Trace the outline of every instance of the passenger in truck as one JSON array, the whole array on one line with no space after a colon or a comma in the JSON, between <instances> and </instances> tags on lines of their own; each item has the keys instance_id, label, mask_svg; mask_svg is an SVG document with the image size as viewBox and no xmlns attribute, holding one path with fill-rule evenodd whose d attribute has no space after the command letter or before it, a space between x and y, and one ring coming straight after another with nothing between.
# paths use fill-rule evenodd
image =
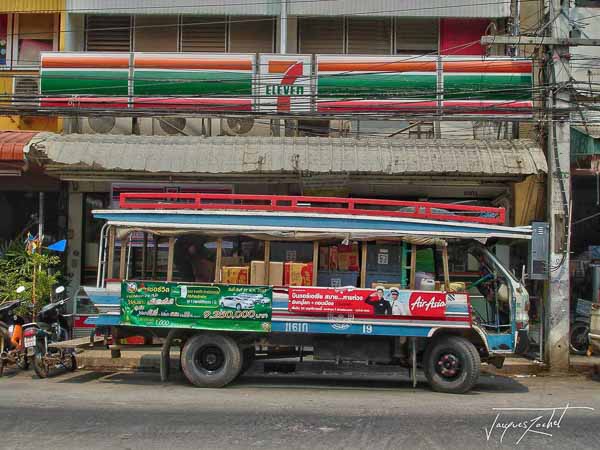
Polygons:
<instances>
[{"instance_id":1,"label":"passenger in truck","mask_svg":"<svg viewBox=\"0 0 600 450\"><path fill-rule=\"evenodd\" d=\"M390 304L384 297L384 287L378 286L375 293L370 294L365 300L365 304L366 303L374 307L374 315L392 315L392 308Z\"/></svg>"}]
</instances>

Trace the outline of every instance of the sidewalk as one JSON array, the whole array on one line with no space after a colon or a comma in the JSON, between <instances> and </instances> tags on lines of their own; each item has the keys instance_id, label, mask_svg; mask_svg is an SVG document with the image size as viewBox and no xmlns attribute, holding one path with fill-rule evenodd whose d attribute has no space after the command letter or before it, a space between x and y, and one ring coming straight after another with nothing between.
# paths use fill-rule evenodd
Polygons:
<instances>
[{"instance_id":1,"label":"sidewalk","mask_svg":"<svg viewBox=\"0 0 600 450\"><path fill-rule=\"evenodd\" d=\"M134 371L157 372L160 367L160 349L148 349L143 350L125 349L121 351L121 358L111 358L110 350L98 350L87 350L77 355L79 367L89 370L102 371ZM502 370L486 364L482 366L483 372L497 375L516 376L546 375L551 374L544 363L520 357L506 358ZM588 357L571 355L571 362L572 371L589 375L600 372L600 357ZM171 354L171 364L172 370L178 370L179 364L179 348L173 347Z\"/></svg>"}]
</instances>

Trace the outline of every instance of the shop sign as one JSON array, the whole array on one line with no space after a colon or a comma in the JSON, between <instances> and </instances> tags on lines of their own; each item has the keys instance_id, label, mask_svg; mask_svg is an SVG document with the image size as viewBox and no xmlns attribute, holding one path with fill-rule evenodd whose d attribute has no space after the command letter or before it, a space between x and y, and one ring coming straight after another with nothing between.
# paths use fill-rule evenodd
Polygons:
<instances>
[{"instance_id":1,"label":"shop sign","mask_svg":"<svg viewBox=\"0 0 600 450\"><path fill-rule=\"evenodd\" d=\"M229 285L205 285L181 283L146 281L123 281L121 288L121 324L126 325L145 327L178 328L232 331L270 332L271 328L272 298L272 288L263 286Z\"/></svg>"},{"instance_id":2,"label":"shop sign","mask_svg":"<svg viewBox=\"0 0 600 450\"><path fill-rule=\"evenodd\" d=\"M338 315L349 317L396 316L405 316L442 319L452 316L468 316L468 295L464 293L452 293L424 291L398 290L398 296L392 295L392 290L385 288L382 296L376 289L346 288L295 287L289 287L289 310L293 312L321 315L331 317Z\"/></svg>"}]
</instances>

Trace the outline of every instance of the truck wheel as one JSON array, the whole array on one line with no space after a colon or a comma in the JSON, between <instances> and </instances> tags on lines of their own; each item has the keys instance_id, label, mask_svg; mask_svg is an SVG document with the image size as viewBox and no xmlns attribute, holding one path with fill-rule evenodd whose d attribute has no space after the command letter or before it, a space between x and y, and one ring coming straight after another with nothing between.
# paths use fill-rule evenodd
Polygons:
<instances>
[{"instance_id":1,"label":"truck wheel","mask_svg":"<svg viewBox=\"0 0 600 450\"><path fill-rule=\"evenodd\" d=\"M424 368L425 374L433 390L439 392L460 394L468 391L474 386L478 379L480 371L480 357L474 345L464 338L456 336L447 336L434 340L428 347L424 356Z\"/></svg>"},{"instance_id":2,"label":"truck wheel","mask_svg":"<svg viewBox=\"0 0 600 450\"><path fill-rule=\"evenodd\" d=\"M196 386L201 387L219 388L228 384L240 373L242 366L242 353L237 343L230 337L218 334L208 333L204 334L198 334L188 339L184 346L181 357L181 366L184 374L189 381Z\"/></svg>"}]
</instances>

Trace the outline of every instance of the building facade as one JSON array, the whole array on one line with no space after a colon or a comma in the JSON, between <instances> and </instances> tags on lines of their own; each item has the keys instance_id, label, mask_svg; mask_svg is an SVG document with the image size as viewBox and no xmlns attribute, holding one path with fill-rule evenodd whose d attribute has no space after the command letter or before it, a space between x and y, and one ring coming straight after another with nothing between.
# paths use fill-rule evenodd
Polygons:
<instances>
[{"instance_id":1,"label":"building facade","mask_svg":"<svg viewBox=\"0 0 600 450\"><path fill-rule=\"evenodd\" d=\"M52 39L37 28L40 38L28 59L37 61L39 51L45 55L38 71L18 73L37 76L41 98L34 122L53 121L41 133L26 141L27 164L38 165L68 192L68 273L73 294L81 284L95 283L99 225L91 218L91 210L112 205L122 190L198 190L217 192L330 195L453 202L506 207L509 225L525 225L544 218L546 164L535 125L539 101L536 62L531 63L531 50L497 45L482 47L480 37L537 29L543 21L542 2L482 2L474 0L390 1L297 2L284 0L243 4L235 0L191 1L179 6L165 0L67 0L46 7L47 31L52 17ZM499 245L495 251L504 262L519 272L527 250ZM10 62L20 67L26 47L13 38ZM291 88L283 81L289 69L302 65Z\"/></svg>"},{"instance_id":2,"label":"building facade","mask_svg":"<svg viewBox=\"0 0 600 450\"><path fill-rule=\"evenodd\" d=\"M57 115L38 115L35 111L39 102L39 69L41 53L47 51L59 51L63 49L66 12L64 0L28 0L16 2L7 0L0 2L0 100L3 113L0 117L0 210L3 216L0 226L0 242L9 239L26 230L37 228L40 198L45 202L47 229L49 235L56 236L66 227L65 204L66 194L61 194L61 182L44 174L43 169L34 163L26 160L23 149L37 132L60 132L63 123Z\"/></svg>"}]
</instances>

